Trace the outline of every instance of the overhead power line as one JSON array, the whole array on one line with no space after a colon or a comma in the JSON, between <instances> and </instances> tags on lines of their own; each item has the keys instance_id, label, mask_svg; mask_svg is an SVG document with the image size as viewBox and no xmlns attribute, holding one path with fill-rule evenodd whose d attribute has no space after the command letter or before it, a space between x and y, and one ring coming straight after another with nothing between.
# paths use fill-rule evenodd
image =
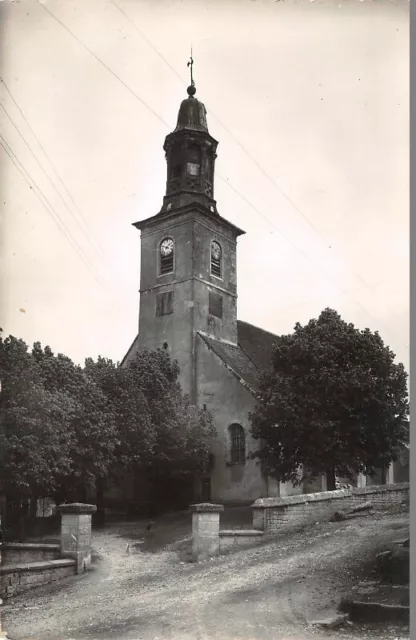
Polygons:
<instances>
[{"instance_id":1,"label":"overhead power line","mask_svg":"<svg viewBox=\"0 0 416 640\"><path fill-rule=\"evenodd\" d=\"M49 215L53 220L79 257L93 274L99 284L108 287L108 284L97 271L85 252L72 235L48 199L13 151L10 146L0 133L0 143L7 155L43 206Z\"/></svg>"},{"instance_id":2,"label":"overhead power line","mask_svg":"<svg viewBox=\"0 0 416 640\"><path fill-rule=\"evenodd\" d=\"M169 129L172 127L123 80L104 62L77 36L46 6L42 4L42 8L70 35L104 68L117 80L121 83L132 96L136 99L162 123ZM318 270L322 271L327 279L346 296L348 297L367 314L367 316L378 324L383 325L381 321L373 316L360 302L356 300L326 273L320 266L313 262L309 256L292 241L280 231L276 227L267 217L233 186L227 179L223 178L219 173L215 174L223 181L252 208L271 224L276 231L298 251L308 259ZM385 327L390 334L392 329Z\"/></svg>"},{"instance_id":3,"label":"overhead power line","mask_svg":"<svg viewBox=\"0 0 416 640\"><path fill-rule=\"evenodd\" d=\"M97 251L96 246L96 242L93 235L86 232L74 214L50 177L36 155L24 136L8 112L4 105L0 103L0 107L4 112L14 128L21 138L43 173L60 199L82 234L85 235L88 240L92 245L93 249ZM102 251L98 252L101 256Z\"/></svg>"},{"instance_id":4,"label":"overhead power line","mask_svg":"<svg viewBox=\"0 0 416 640\"><path fill-rule=\"evenodd\" d=\"M38 145L42 151L52 169L73 205L84 225L87 231L90 235L92 241L100 252L104 254L103 250L98 240L97 240L89 226L84 214L80 210L72 195L63 181L55 166L35 132L18 103L3 78L0 77L0 81L19 112L22 118L31 132Z\"/></svg>"},{"instance_id":5,"label":"overhead power line","mask_svg":"<svg viewBox=\"0 0 416 640\"><path fill-rule=\"evenodd\" d=\"M328 247L328 240L317 228L310 219L276 181L260 164L237 138L210 108L207 112L214 117L220 125L228 134L240 148L243 152L273 186L286 200L291 206L303 219L310 227L325 243ZM138 26L136 25L115 0L109 0L146 42L156 54L176 76L183 86L187 84L182 77ZM369 287L360 274L352 272L355 277L362 282L364 286Z\"/></svg>"}]
</instances>

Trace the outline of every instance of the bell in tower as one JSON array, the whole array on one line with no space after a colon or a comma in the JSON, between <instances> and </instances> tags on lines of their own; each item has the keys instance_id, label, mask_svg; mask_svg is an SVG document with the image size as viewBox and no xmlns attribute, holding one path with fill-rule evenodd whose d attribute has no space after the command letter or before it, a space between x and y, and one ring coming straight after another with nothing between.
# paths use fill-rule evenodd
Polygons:
<instances>
[{"instance_id":1,"label":"bell in tower","mask_svg":"<svg viewBox=\"0 0 416 640\"><path fill-rule=\"evenodd\" d=\"M205 105L195 97L196 90L192 77L192 65L191 67L191 84L187 90L188 96L180 105L177 122L175 130L166 137L164 145L167 164L167 173L166 194L163 201L162 212L183 207L192 203L200 203L211 212L216 212L216 203L214 199L214 167L218 142L210 136L207 125Z\"/></svg>"}]
</instances>

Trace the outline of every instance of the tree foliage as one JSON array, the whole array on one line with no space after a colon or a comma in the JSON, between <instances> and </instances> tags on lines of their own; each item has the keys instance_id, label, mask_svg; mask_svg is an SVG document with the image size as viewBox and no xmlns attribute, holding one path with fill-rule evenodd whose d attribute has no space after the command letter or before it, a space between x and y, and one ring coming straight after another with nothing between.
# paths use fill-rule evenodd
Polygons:
<instances>
[{"instance_id":1,"label":"tree foliage","mask_svg":"<svg viewBox=\"0 0 416 640\"><path fill-rule=\"evenodd\" d=\"M0 481L3 491L9 495L16 496L47 495L57 488L59 474L68 474L71 467L70 455L71 439L70 427L74 411L74 405L71 399L59 390L55 394L44 387L40 368L29 352L26 344L21 340L11 337L4 339L0 336L0 377L1 383L0 406Z\"/></svg>"},{"instance_id":2,"label":"tree foliage","mask_svg":"<svg viewBox=\"0 0 416 640\"><path fill-rule=\"evenodd\" d=\"M127 367L122 367L105 358L87 359L83 368L61 354L56 355L48 348L35 343L31 351L23 341L11 336L3 340L0 332L0 491L17 500L55 495L59 499L82 499L81 490L115 475L118 469L133 470L152 476L162 475L166 480L179 474L194 474L201 471L208 459L210 442L214 432L210 414L194 407L182 393L178 380L179 368L164 351L140 353Z\"/></svg>"},{"instance_id":3,"label":"tree foliage","mask_svg":"<svg viewBox=\"0 0 416 640\"><path fill-rule=\"evenodd\" d=\"M262 376L258 401L251 418L253 436L259 443L253 456L260 460L266 472L286 481L299 482L302 468L312 478L322 474L327 474L329 488L334 488L335 475L351 478L359 472L372 476L378 468L387 468L391 461L397 459L400 444L408 441L408 409L407 376L403 366L394 362L395 355L383 342L378 332L356 329L353 324L344 322L335 310L325 309L318 318L303 326L297 323L293 333L276 338L272 360L272 370Z\"/></svg>"},{"instance_id":4,"label":"tree foliage","mask_svg":"<svg viewBox=\"0 0 416 640\"><path fill-rule=\"evenodd\" d=\"M215 432L210 414L197 408L191 404L188 397L183 395L178 380L179 368L176 362L172 362L167 353L160 350L140 352L126 367L118 367L110 360L99 358L97 362L87 359L85 370L100 386L108 398L113 413L116 417L118 433L118 446L115 458L118 464L138 466L156 473L164 473L166 480L169 475L195 473L201 471L207 463L211 440Z\"/></svg>"}]
</instances>

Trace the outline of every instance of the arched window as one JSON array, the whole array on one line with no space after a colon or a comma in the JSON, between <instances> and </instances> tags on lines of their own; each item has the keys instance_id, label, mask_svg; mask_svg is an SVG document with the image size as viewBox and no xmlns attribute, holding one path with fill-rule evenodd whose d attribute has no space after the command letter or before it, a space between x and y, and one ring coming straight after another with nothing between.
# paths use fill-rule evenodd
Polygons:
<instances>
[{"instance_id":1,"label":"arched window","mask_svg":"<svg viewBox=\"0 0 416 640\"><path fill-rule=\"evenodd\" d=\"M211 274L217 277L222 278L222 250L220 245L217 241L212 241L211 246Z\"/></svg>"},{"instance_id":2,"label":"arched window","mask_svg":"<svg viewBox=\"0 0 416 640\"><path fill-rule=\"evenodd\" d=\"M159 249L159 269L160 275L164 275L173 272L174 268L174 242L172 238L164 238L160 244Z\"/></svg>"},{"instance_id":3,"label":"arched window","mask_svg":"<svg viewBox=\"0 0 416 640\"><path fill-rule=\"evenodd\" d=\"M230 443L230 460L231 464L244 464L246 458L245 433L243 427L239 424L233 424L229 427Z\"/></svg>"},{"instance_id":4,"label":"arched window","mask_svg":"<svg viewBox=\"0 0 416 640\"><path fill-rule=\"evenodd\" d=\"M180 178L182 171L182 149L180 145L175 145L171 151L169 167L170 165L170 174L169 179Z\"/></svg>"},{"instance_id":5,"label":"arched window","mask_svg":"<svg viewBox=\"0 0 416 640\"><path fill-rule=\"evenodd\" d=\"M201 171L201 148L197 145L191 145L187 151L187 174L191 176L199 176Z\"/></svg>"}]
</instances>

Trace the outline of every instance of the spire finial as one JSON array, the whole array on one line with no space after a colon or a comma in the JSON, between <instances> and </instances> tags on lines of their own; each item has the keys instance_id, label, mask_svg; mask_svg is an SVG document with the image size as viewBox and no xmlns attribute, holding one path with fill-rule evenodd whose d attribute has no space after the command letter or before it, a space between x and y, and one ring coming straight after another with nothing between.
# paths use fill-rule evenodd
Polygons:
<instances>
[{"instance_id":1,"label":"spire finial","mask_svg":"<svg viewBox=\"0 0 416 640\"><path fill-rule=\"evenodd\" d=\"M190 67L191 84L188 88L187 91L188 95L191 97L195 94L196 90L194 81L193 76L193 66L194 62L192 54L192 46L191 49L191 54L190 59L187 64L188 67Z\"/></svg>"}]
</instances>

